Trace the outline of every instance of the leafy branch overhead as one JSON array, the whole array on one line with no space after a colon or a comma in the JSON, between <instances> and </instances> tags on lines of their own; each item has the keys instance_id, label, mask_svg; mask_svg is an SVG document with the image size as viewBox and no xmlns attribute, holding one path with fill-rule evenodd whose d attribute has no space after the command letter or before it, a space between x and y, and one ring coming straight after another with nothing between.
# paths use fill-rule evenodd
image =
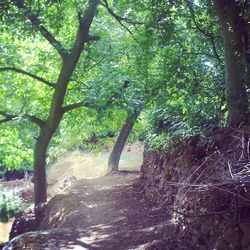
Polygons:
<instances>
[{"instance_id":1,"label":"leafy branch overhead","mask_svg":"<svg viewBox=\"0 0 250 250\"><path fill-rule=\"evenodd\" d=\"M43 127L45 122L37 117L32 115L24 114L17 115L9 114L3 111L0 111L0 115L4 117L4 118L0 120L0 124L3 123L16 120L21 119L27 119L32 122L39 126L41 128Z\"/></svg>"},{"instance_id":2,"label":"leafy branch overhead","mask_svg":"<svg viewBox=\"0 0 250 250\"><path fill-rule=\"evenodd\" d=\"M114 17L120 25L132 35L133 35L133 32L122 22L128 23L126 24L139 25L145 24L143 22L135 21L131 20L128 18L117 15L111 7L110 9L110 7L107 0L102 0L101 3L101 5L105 7L110 15Z\"/></svg>"},{"instance_id":3,"label":"leafy branch overhead","mask_svg":"<svg viewBox=\"0 0 250 250\"><path fill-rule=\"evenodd\" d=\"M64 60L68 54L68 52L59 41L55 39L53 35L49 32L43 24L42 22L36 14L31 11L31 8L27 7L24 2L24 0L12 0L13 4L18 8L24 11L24 15L29 19L33 26L39 30L41 34L57 51L61 56Z\"/></svg>"},{"instance_id":4,"label":"leafy branch overhead","mask_svg":"<svg viewBox=\"0 0 250 250\"><path fill-rule=\"evenodd\" d=\"M234 126L248 121L248 84L250 79L249 6L244 5L242 1L225 1L213 0L213 6L206 1L168 1L164 0L150 1L141 0L135 1L98 0L72 1L9 0L0 2L1 34L0 83L0 137L3 145L8 145L9 141L22 140L34 151L33 158L24 158L34 169L35 191L35 205L39 204L47 201L45 168L49 150L66 144L65 140L73 142L64 147L65 151L83 147L83 142L90 141L92 137L98 141L98 132L100 138L118 135L118 150L112 151L116 161L131 131L133 138L143 140L151 147L166 147L173 141L177 141L197 133L203 133L208 127L227 124ZM4 159L10 156L6 150L0 149ZM133 126L137 127L137 131L133 133ZM21 120L31 121L24 124Z\"/></svg>"},{"instance_id":5,"label":"leafy branch overhead","mask_svg":"<svg viewBox=\"0 0 250 250\"><path fill-rule=\"evenodd\" d=\"M2 67L1 69L0 67L0 72L3 71L14 71L14 72L29 76L30 77L43 83L50 87L54 88L55 87L55 83L52 83L46 80L41 77L35 75L24 70L13 67Z\"/></svg>"}]
</instances>

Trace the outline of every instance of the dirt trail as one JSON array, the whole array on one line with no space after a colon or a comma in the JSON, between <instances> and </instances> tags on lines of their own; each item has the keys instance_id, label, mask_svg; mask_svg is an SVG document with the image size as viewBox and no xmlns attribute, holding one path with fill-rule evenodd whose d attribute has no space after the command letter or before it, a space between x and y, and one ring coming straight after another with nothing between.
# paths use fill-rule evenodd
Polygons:
<instances>
[{"instance_id":1,"label":"dirt trail","mask_svg":"<svg viewBox=\"0 0 250 250\"><path fill-rule=\"evenodd\" d=\"M97 179L89 180L84 179L75 181L65 194L58 195L49 201L46 214L50 215L42 222L40 229L44 231L27 233L17 240L12 245L13 249L20 249L20 245L24 249L112 249L116 250L131 249L166 249L163 242L161 241L165 233L173 231L169 222L169 216L166 209L154 206L140 191L136 183L138 179L138 174L119 173L117 174L111 174Z\"/></svg>"}]
</instances>

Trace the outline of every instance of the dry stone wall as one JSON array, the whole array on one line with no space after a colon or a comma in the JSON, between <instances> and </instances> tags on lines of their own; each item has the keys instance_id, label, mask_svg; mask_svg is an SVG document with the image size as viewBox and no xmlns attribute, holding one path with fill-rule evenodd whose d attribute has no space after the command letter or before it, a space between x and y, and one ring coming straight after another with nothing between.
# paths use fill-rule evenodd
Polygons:
<instances>
[{"instance_id":1,"label":"dry stone wall","mask_svg":"<svg viewBox=\"0 0 250 250\"><path fill-rule=\"evenodd\" d=\"M144 160L141 168L140 181L140 185L148 198L165 206L172 212L172 218L176 223L176 231L181 242L185 242L187 249L210 250L214 249L223 250L230 249L237 250L241 249L246 250L250 250L250 138L249 127L235 130L225 128L214 131L205 138L198 135L181 142L179 147L174 147L165 152L160 150L144 152Z\"/></svg>"}]
</instances>

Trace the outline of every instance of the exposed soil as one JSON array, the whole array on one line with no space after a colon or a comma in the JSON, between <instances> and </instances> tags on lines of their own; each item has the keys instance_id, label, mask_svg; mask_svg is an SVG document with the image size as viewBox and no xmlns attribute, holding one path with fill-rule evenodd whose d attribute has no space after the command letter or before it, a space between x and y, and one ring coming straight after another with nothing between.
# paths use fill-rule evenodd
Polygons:
<instances>
[{"instance_id":1,"label":"exposed soil","mask_svg":"<svg viewBox=\"0 0 250 250\"><path fill-rule=\"evenodd\" d=\"M73 176L77 179L95 179L103 176L107 173L108 169L107 163L110 152L108 151L104 151L99 153L75 152L68 153L59 158L57 161L51 164L47 167L48 185L48 193L51 198L59 192L61 192L61 187L66 179L71 179ZM119 169L122 170L137 171L139 170L143 160L143 155L144 145L137 143L127 145L124 149L121 157Z\"/></svg>"},{"instance_id":2,"label":"exposed soil","mask_svg":"<svg viewBox=\"0 0 250 250\"><path fill-rule=\"evenodd\" d=\"M137 185L138 177L138 173L133 173L121 172L123 173L110 174L100 178L92 180L80 180L76 181L62 194L58 195L51 199L45 209L46 216L39 226L41 231L27 233L19 238L14 240L12 244L13 249L122 249L165 249L162 239L166 233L171 234L173 233L172 227L169 221L169 216L165 208L159 208L149 201L141 192Z\"/></svg>"},{"instance_id":3,"label":"exposed soil","mask_svg":"<svg viewBox=\"0 0 250 250\"><path fill-rule=\"evenodd\" d=\"M173 234L173 226L169 221L170 216L166 208L160 207L148 200L138 186L139 169L142 158L142 152L143 148L139 145L133 145L125 149L121 163L121 169L127 169L124 171L106 175L107 171L106 165L108 154L103 154L96 156L82 154L78 156L69 154L58 161L48 168L49 184L48 190L50 195L53 196L43 210L43 218L37 231L25 233L13 239L5 249L102 249L166 249L166 242L162 239Z\"/></svg>"}]
</instances>

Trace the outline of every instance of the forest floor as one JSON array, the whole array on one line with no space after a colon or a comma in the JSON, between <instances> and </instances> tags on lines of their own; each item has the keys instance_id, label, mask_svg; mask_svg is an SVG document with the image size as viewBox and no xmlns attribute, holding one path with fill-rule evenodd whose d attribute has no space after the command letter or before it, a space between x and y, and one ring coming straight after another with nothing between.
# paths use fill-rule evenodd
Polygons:
<instances>
[{"instance_id":1,"label":"forest floor","mask_svg":"<svg viewBox=\"0 0 250 250\"><path fill-rule=\"evenodd\" d=\"M48 169L49 177L49 193L51 198L46 207L44 217L40 226L39 231L27 233L20 237L12 243L12 249L108 249L165 249L162 239L173 234L174 230L169 220L170 216L166 208L160 207L148 200L138 186L139 170L140 162L142 158L142 148L137 145L125 150L122 161L123 165L122 167L123 171L115 173L107 174L104 164L106 158L105 154L93 156L82 154L78 156L70 154L60 159Z\"/></svg>"},{"instance_id":2,"label":"forest floor","mask_svg":"<svg viewBox=\"0 0 250 250\"><path fill-rule=\"evenodd\" d=\"M115 250L132 249L165 249L166 244L162 240L166 235L170 236L174 231L169 219L170 217L166 209L162 207L158 207L146 198L138 186L138 173L121 172L119 173L109 174L100 178L88 180L86 179L76 180L61 194L57 195L48 202L45 211L45 216L40 226L40 231L27 233L13 241L10 249L32 249L36 250L41 249L101 249L105 250L111 249Z\"/></svg>"},{"instance_id":3,"label":"forest floor","mask_svg":"<svg viewBox=\"0 0 250 250\"><path fill-rule=\"evenodd\" d=\"M173 232L169 219L169 215L166 209L155 205L146 198L137 185L138 178L138 174L122 172L123 173L110 174L97 179L87 180L79 180L72 184L68 189L68 193L57 196L49 202L46 213L48 215L42 223L41 228L45 228L49 225L55 228L65 228L70 229L70 240L67 232L64 238L61 234L60 239L56 240L56 247L59 249L152 249L160 249L160 245L165 244L160 240L164 238L164 234ZM50 243L50 239L46 239L45 249ZM55 242L55 237L52 236L51 242ZM55 243L52 243L54 248Z\"/></svg>"}]
</instances>

